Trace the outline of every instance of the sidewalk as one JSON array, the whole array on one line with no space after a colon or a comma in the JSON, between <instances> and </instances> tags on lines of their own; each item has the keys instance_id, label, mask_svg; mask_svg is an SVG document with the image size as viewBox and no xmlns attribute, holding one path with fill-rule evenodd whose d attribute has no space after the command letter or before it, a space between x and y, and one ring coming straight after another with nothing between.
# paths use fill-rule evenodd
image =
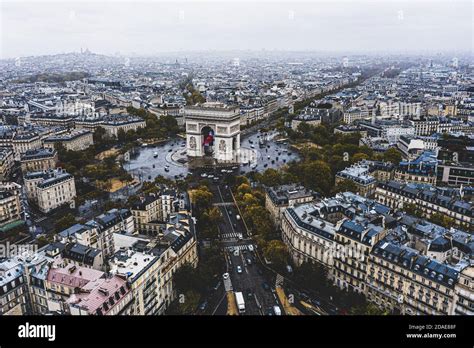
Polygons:
<instances>
[{"instance_id":1,"label":"sidewalk","mask_svg":"<svg viewBox=\"0 0 474 348\"><path fill-rule=\"evenodd\" d=\"M239 315L239 310L238 312L236 303L235 299L235 296L233 291L228 291L227 294L227 300L228 304L227 315Z\"/></svg>"},{"instance_id":2,"label":"sidewalk","mask_svg":"<svg viewBox=\"0 0 474 348\"><path fill-rule=\"evenodd\" d=\"M276 287L276 291L278 298L280 302L283 306L284 310L287 315L303 315L303 313L298 309L291 304L290 303L287 298L283 289L283 288L279 287Z\"/></svg>"}]
</instances>

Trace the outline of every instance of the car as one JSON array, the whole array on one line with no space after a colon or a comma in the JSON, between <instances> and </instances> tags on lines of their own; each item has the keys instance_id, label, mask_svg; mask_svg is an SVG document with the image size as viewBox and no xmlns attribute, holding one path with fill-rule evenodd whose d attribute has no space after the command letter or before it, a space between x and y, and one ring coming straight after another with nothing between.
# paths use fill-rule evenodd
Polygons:
<instances>
[{"instance_id":1,"label":"car","mask_svg":"<svg viewBox=\"0 0 474 348\"><path fill-rule=\"evenodd\" d=\"M263 271L260 269L257 270L257 271L259 275L263 275Z\"/></svg>"},{"instance_id":2,"label":"car","mask_svg":"<svg viewBox=\"0 0 474 348\"><path fill-rule=\"evenodd\" d=\"M225 280L229 279L229 272L228 274L227 272L223 274L223 279Z\"/></svg>"},{"instance_id":3,"label":"car","mask_svg":"<svg viewBox=\"0 0 474 348\"><path fill-rule=\"evenodd\" d=\"M254 250L254 249L253 245L249 245L248 248L249 251L253 252Z\"/></svg>"},{"instance_id":4,"label":"car","mask_svg":"<svg viewBox=\"0 0 474 348\"><path fill-rule=\"evenodd\" d=\"M207 174L206 173L202 173L201 176L202 178L206 178L207 176Z\"/></svg>"},{"instance_id":5,"label":"car","mask_svg":"<svg viewBox=\"0 0 474 348\"><path fill-rule=\"evenodd\" d=\"M239 251L237 248L234 252L234 256L239 256Z\"/></svg>"},{"instance_id":6,"label":"car","mask_svg":"<svg viewBox=\"0 0 474 348\"><path fill-rule=\"evenodd\" d=\"M247 298L250 299L253 297L253 294L250 289L247 289Z\"/></svg>"},{"instance_id":7,"label":"car","mask_svg":"<svg viewBox=\"0 0 474 348\"><path fill-rule=\"evenodd\" d=\"M214 175L210 174L208 176L209 180L210 179L214 178Z\"/></svg>"},{"instance_id":8,"label":"car","mask_svg":"<svg viewBox=\"0 0 474 348\"><path fill-rule=\"evenodd\" d=\"M208 302L206 301L204 301L199 307L200 310L203 311L207 308Z\"/></svg>"},{"instance_id":9,"label":"car","mask_svg":"<svg viewBox=\"0 0 474 348\"><path fill-rule=\"evenodd\" d=\"M282 314L281 310L279 306L275 305L273 308L275 315L279 316L283 315Z\"/></svg>"},{"instance_id":10,"label":"car","mask_svg":"<svg viewBox=\"0 0 474 348\"><path fill-rule=\"evenodd\" d=\"M319 300L315 299L311 299L311 303L315 306L319 306L317 307L321 306L321 302Z\"/></svg>"},{"instance_id":11,"label":"car","mask_svg":"<svg viewBox=\"0 0 474 348\"><path fill-rule=\"evenodd\" d=\"M306 292L302 292L301 291L300 296L303 301L308 301L309 297L308 294L304 293Z\"/></svg>"},{"instance_id":12,"label":"car","mask_svg":"<svg viewBox=\"0 0 474 348\"><path fill-rule=\"evenodd\" d=\"M228 210L228 213L231 217L232 215L232 211L230 210Z\"/></svg>"},{"instance_id":13,"label":"car","mask_svg":"<svg viewBox=\"0 0 474 348\"><path fill-rule=\"evenodd\" d=\"M252 263L251 259L249 258L247 258L246 261L248 265L251 265Z\"/></svg>"},{"instance_id":14,"label":"car","mask_svg":"<svg viewBox=\"0 0 474 348\"><path fill-rule=\"evenodd\" d=\"M270 290L270 286L265 282L262 283L262 288L267 291Z\"/></svg>"},{"instance_id":15,"label":"car","mask_svg":"<svg viewBox=\"0 0 474 348\"><path fill-rule=\"evenodd\" d=\"M237 229L237 227L236 223L233 223L234 230L236 227ZM239 235L239 239L241 240L242 239L241 235Z\"/></svg>"},{"instance_id":16,"label":"car","mask_svg":"<svg viewBox=\"0 0 474 348\"><path fill-rule=\"evenodd\" d=\"M214 286L213 290L216 291L218 290L221 285L221 281L217 281L219 282Z\"/></svg>"},{"instance_id":17,"label":"car","mask_svg":"<svg viewBox=\"0 0 474 348\"><path fill-rule=\"evenodd\" d=\"M242 272L242 268L239 264L236 268L238 274L241 274Z\"/></svg>"}]
</instances>

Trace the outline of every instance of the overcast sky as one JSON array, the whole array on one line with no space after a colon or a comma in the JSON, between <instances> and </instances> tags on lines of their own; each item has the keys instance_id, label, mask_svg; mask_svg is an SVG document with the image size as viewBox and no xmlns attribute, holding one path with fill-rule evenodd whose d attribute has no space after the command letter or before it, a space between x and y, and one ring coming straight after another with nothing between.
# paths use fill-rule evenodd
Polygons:
<instances>
[{"instance_id":1,"label":"overcast sky","mask_svg":"<svg viewBox=\"0 0 474 348\"><path fill-rule=\"evenodd\" d=\"M260 0L255 2L243 1L161 1L157 0L137 1L47 1L0 0L0 54L2 58L79 51L83 47L97 53L153 55L162 52L208 50L255 50L360 51L390 51L394 52L433 51L472 51L473 41L473 9L471 0L403 0L334 0L330 1L310 0L300 2Z\"/></svg>"}]
</instances>

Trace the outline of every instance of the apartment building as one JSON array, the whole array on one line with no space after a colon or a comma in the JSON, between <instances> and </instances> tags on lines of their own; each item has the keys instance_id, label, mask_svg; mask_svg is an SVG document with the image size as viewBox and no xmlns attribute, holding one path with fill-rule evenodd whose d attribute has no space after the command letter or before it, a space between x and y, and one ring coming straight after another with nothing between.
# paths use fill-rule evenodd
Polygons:
<instances>
[{"instance_id":1,"label":"apartment building","mask_svg":"<svg viewBox=\"0 0 474 348\"><path fill-rule=\"evenodd\" d=\"M80 244L91 248L95 248L101 251L102 259L105 260L115 252L114 238L113 237L114 233L124 233L133 234L135 231L133 217L129 209L112 209L83 224L76 224L65 230L60 232L55 236L56 240L65 243L71 242Z\"/></svg>"},{"instance_id":2,"label":"apartment building","mask_svg":"<svg viewBox=\"0 0 474 348\"><path fill-rule=\"evenodd\" d=\"M462 270L459 275L459 279L455 287L454 308L454 315L474 315L474 266L470 265Z\"/></svg>"},{"instance_id":3,"label":"apartment building","mask_svg":"<svg viewBox=\"0 0 474 348\"><path fill-rule=\"evenodd\" d=\"M465 185L474 186L474 168L472 164L464 162L465 163L444 163L438 164L437 171L437 183L444 183L453 186L458 186Z\"/></svg>"},{"instance_id":4,"label":"apartment building","mask_svg":"<svg viewBox=\"0 0 474 348\"><path fill-rule=\"evenodd\" d=\"M71 264L66 264L60 263L58 264L53 264L48 271L44 284L47 296L48 307L49 311L64 314L70 314L70 308L67 300L73 295L84 288L89 282L95 282L100 279L104 279L106 275L104 272L90 268L82 267Z\"/></svg>"},{"instance_id":5,"label":"apartment building","mask_svg":"<svg viewBox=\"0 0 474 348\"><path fill-rule=\"evenodd\" d=\"M72 295L67 299L68 311L71 315L130 315L134 300L130 285L123 277L114 275L112 276L91 281L81 288L81 292Z\"/></svg>"},{"instance_id":6,"label":"apartment building","mask_svg":"<svg viewBox=\"0 0 474 348\"><path fill-rule=\"evenodd\" d=\"M18 260L11 259L0 262L0 315L24 315L27 311L27 289L23 278L22 265Z\"/></svg>"},{"instance_id":7,"label":"apartment building","mask_svg":"<svg viewBox=\"0 0 474 348\"><path fill-rule=\"evenodd\" d=\"M44 171L48 171L55 168L58 161L58 156L57 151L53 148L38 148L40 149L30 150L21 155L20 159L21 167L23 173L31 172Z\"/></svg>"},{"instance_id":8,"label":"apartment building","mask_svg":"<svg viewBox=\"0 0 474 348\"><path fill-rule=\"evenodd\" d=\"M186 193L164 187L161 187L159 192L140 196L137 201L132 204L131 211L134 219L135 227L139 232L156 235L162 232L164 222L167 221L171 214L189 208L189 201Z\"/></svg>"},{"instance_id":9,"label":"apartment building","mask_svg":"<svg viewBox=\"0 0 474 348\"><path fill-rule=\"evenodd\" d=\"M120 115L113 118L107 118L103 120L102 126L105 130L107 135L111 137L117 137L119 130L123 130L125 133L131 130L135 131L140 128L143 128L147 125L143 119L126 115Z\"/></svg>"},{"instance_id":10,"label":"apartment building","mask_svg":"<svg viewBox=\"0 0 474 348\"><path fill-rule=\"evenodd\" d=\"M474 255L474 241L469 233L452 228L447 229L415 217L392 212L388 207L349 192L322 201L309 203L286 209L282 222L282 237L295 263L316 262L327 268L329 277L336 286L364 294L368 300L380 307L396 313L418 315L438 315L471 314L474 307L474 285L472 281L473 267L469 262Z\"/></svg>"},{"instance_id":11,"label":"apartment building","mask_svg":"<svg viewBox=\"0 0 474 348\"><path fill-rule=\"evenodd\" d=\"M173 286L173 275L183 264L197 265L197 249L193 223L189 213L184 211L171 216L163 235L158 238L150 238L120 234L114 234L116 248L116 252L110 261L111 273L125 276L130 283L135 302L131 311L131 315L152 315L163 314L176 295Z\"/></svg>"},{"instance_id":12,"label":"apartment building","mask_svg":"<svg viewBox=\"0 0 474 348\"><path fill-rule=\"evenodd\" d=\"M73 264L77 266L95 269L105 271L106 269L106 265L102 251L99 249L77 243L71 242L61 243L63 242L55 242L48 244L45 248L45 255L57 261L64 261L65 264Z\"/></svg>"},{"instance_id":13,"label":"apartment building","mask_svg":"<svg viewBox=\"0 0 474 348\"><path fill-rule=\"evenodd\" d=\"M372 117L367 107L352 107L345 111L344 112L343 119L344 123L345 123L349 125L359 120L367 120L371 118Z\"/></svg>"},{"instance_id":14,"label":"apartment building","mask_svg":"<svg viewBox=\"0 0 474 348\"><path fill-rule=\"evenodd\" d=\"M452 219L456 225L461 226L472 231L473 227L473 213L471 203L462 200L458 197L451 194L447 195L431 186L428 185L422 186L414 184L405 184L392 181L387 182L382 182L377 185L375 195L375 199L379 202L392 208L402 210L408 204L412 204L418 208L426 219L430 219L433 214L438 213Z\"/></svg>"},{"instance_id":15,"label":"apartment building","mask_svg":"<svg viewBox=\"0 0 474 348\"><path fill-rule=\"evenodd\" d=\"M335 285L342 289L349 289L360 293L367 294L366 277L367 279L369 254L373 246L386 235L387 231L383 226L379 226L372 224L366 224L363 222L352 221L348 219L342 219L336 227L335 241L336 249L334 253L334 263L331 272L333 279Z\"/></svg>"},{"instance_id":16,"label":"apartment building","mask_svg":"<svg viewBox=\"0 0 474 348\"><path fill-rule=\"evenodd\" d=\"M405 246L382 240L373 249L369 257L369 270L367 278L368 290L367 294L368 300L383 308L394 310L402 314L421 315L445 315L452 314L454 307L455 285L458 281L459 273L455 268L422 255L418 251Z\"/></svg>"},{"instance_id":17,"label":"apartment building","mask_svg":"<svg viewBox=\"0 0 474 348\"><path fill-rule=\"evenodd\" d=\"M44 147L54 149L57 144L61 144L66 150L75 151L79 151L87 149L89 146L93 145L93 135L91 131L84 129L77 129L63 134L50 136L43 140Z\"/></svg>"},{"instance_id":18,"label":"apartment building","mask_svg":"<svg viewBox=\"0 0 474 348\"><path fill-rule=\"evenodd\" d=\"M75 206L76 191L74 177L62 169L58 168L53 170L38 172L29 172L24 176L24 180L27 196L29 200L37 205L42 212L47 213L63 205L68 205L73 209Z\"/></svg>"},{"instance_id":19,"label":"apartment building","mask_svg":"<svg viewBox=\"0 0 474 348\"><path fill-rule=\"evenodd\" d=\"M355 193L365 197L371 197L375 191L376 184L376 180L370 173L370 168L368 163L363 162L361 163L357 163L338 172L335 177L335 183L336 185L346 180L348 180L355 184L357 188Z\"/></svg>"},{"instance_id":20,"label":"apartment building","mask_svg":"<svg viewBox=\"0 0 474 348\"><path fill-rule=\"evenodd\" d=\"M0 226L3 226L12 222L17 221L22 219L23 211L20 198L21 190L21 186L15 183L8 183L0 185Z\"/></svg>"},{"instance_id":21,"label":"apartment building","mask_svg":"<svg viewBox=\"0 0 474 348\"><path fill-rule=\"evenodd\" d=\"M4 181L8 180L12 172L14 165L14 153L12 149L13 148L0 148L0 181Z\"/></svg>"},{"instance_id":22,"label":"apartment building","mask_svg":"<svg viewBox=\"0 0 474 348\"><path fill-rule=\"evenodd\" d=\"M42 147L42 142L38 133L34 132L23 132L21 133L16 133L11 140L11 144L13 148L15 160L20 161L21 155L29 150L37 149Z\"/></svg>"},{"instance_id":23,"label":"apartment building","mask_svg":"<svg viewBox=\"0 0 474 348\"><path fill-rule=\"evenodd\" d=\"M438 161L435 154L431 152L425 151L419 156L415 160L401 161L395 169L394 180L401 182L408 183L423 183L427 184L436 185L437 179L437 169Z\"/></svg>"},{"instance_id":24,"label":"apartment building","mask_svg":"<svg viewBox=\"0 0 474 348\"><path fill-rule=\"evenodd\" d=\"M265 206L270 215L273 222L276 226L279 226L281 221L282 216L286 208L313 201L317 195L315 192L304 187L293 184L294 185L285 185L266 189L265 200Z\"/></svg>"}]
</instances>

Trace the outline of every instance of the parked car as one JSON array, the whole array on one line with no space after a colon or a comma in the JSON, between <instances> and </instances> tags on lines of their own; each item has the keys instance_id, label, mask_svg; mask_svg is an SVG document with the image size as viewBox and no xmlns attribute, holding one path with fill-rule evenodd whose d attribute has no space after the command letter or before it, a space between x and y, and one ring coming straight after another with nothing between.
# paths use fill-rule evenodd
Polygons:
<instances>
[{"instance_id":1,"label":"parked car","mask_svg":"<svg viewBox=\"0 0 474 348\"><path fill-rule=\"evenodd\" d=\"M208 302L206 301L204 301L199 307L200 310L203 311L207 308Z\"/></svg>"},{"instance_id":2,"label":"parked car","mask_svg":"<svg viewBox=\"0 0 474 348\"><path fill-rule=\"evenodd\" d=\"M216 291L218 290L221 284L221 281L220 281L214 286L213 290Z\"/></svg>"},{"instance_id":3,"label":"parked car","mask_svg":"<svg viewBox=\"0 0 474 348\"><path fill-rule=\"evenodd\" d=\"M301 299L304 301L308 301L309 299L308 293L307 295L305 292L301 292L300 295Z\"/></svg>"},{"instance_id":4,"label":"parked car","mask_svg":"<svg viewBox=\"0 0 474 348\"><path fill-rule=\"evenodd\" d=\"M239 266L237 266L237 273L240 274L242 273L242 268L239 264Z\"/></svg>"},{"instance_id":5,"label":"parked car","mask_svg":"<svg viewBox=\"0 0 474 348\"><path fill-rule=\"evenodd\" d=\"M262 288L267 291L270 290L270 286L265 282L263 283L262 284Z\"/></svg>"},{"instance_id":6,"label":"parked car","mask_svg":"<svg viewBox=\"0 0 474 348\"><path fill-rule=\"evenodd\" d=\"M228 274L227 272L223 274L223 279L225 280L229 279L229 272Z\"/></svg>"}]
</instances>

